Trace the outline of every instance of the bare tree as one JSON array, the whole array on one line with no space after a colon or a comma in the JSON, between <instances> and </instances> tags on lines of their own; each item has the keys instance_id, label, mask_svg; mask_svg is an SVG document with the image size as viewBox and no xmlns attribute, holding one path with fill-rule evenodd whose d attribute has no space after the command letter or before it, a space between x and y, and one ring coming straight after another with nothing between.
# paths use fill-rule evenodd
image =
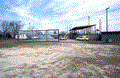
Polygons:
<instances>
[{"instance_id":1,"label":"bare tree","mask_svg":"<svg viewBox=\"0 0 120 78\"><path fill-rule=\"evenodd\" d=\"M36 27L34 26L30 26L26 29L31 30L32 30Z\"/></svg>"},{"instance_id":2,"label":"bare tree","mask_svg":"<svg viewBox=\"0 0 120 78\"><path fill-rule=\"evenodd\" d=\"M21 24L21 21L4 21L1 23L1 27L3 32L3 36L6 37L6 34L9 33L14 36L12 37L15 38L15 34L16 36L21 28L22 27L25 25Z\"/></svg>"},{"instance_id":3,"label":"bare tree","mask_svg":"<svg viewBox=\"0 0 120 78\"><path fill-rule=\"evenodd\" d=\"M21 24L21 21L11 21L10 23L10 27L12 27L12 31L13 37L14 39L16 34L17 35L19 31L19 30L25 25Z\"/></svg>"},{"instance_id":4,"label":"bare tree","mask_svg":"<svg viewBox=\"0 0 120 78\"><path fill-rule=\"evenodd\" d=\"M1 26L3 33L4 38L5 36L8 32L11 32L11 26L10 26L8 21L4 21L1 23Z\"/></svg>"}]
</instances>

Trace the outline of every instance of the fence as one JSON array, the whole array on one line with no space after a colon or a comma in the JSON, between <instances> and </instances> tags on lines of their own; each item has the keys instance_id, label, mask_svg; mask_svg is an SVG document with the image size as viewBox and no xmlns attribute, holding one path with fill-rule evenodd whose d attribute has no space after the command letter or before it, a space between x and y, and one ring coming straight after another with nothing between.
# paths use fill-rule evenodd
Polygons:
<instances>
[{"instance_id":1,"label":"fence","mask_svg":"<svg viewBox=\"0 0 120 78\"><path fill-rule=\"evenodd\" d=\"M59 29L51 29L47 30L20 30L16 36L14 37L20 41L59 41Z\"/></svg>"}]
</instances>

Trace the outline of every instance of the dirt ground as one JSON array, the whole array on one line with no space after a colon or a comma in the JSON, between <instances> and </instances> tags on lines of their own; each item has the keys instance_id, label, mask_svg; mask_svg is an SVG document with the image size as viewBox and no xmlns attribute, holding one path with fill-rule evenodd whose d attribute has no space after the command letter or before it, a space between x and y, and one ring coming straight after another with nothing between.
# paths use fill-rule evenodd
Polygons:
<instances>
[{"instance_id":1,"label":"dirt ground","mask_svg":"<svg viewBox=\"0 0 120 78\"><path fill-rule=\"evenodd\" d=\"M119 78L120 76L119 74L120 70L120 47L117 45L110 45L92 44L82 43L77 41L71 40L63 40L65 41L55 42L49 42L49 45L42 46L40 45L35 45L31 47L25 46L20 46L9 48L1 48L0 51L0 77L3 78L11 77L12 78L36 78L85 78L89 77L98 78L108 77L109 78Z\"/></svg>"}]
</instances>

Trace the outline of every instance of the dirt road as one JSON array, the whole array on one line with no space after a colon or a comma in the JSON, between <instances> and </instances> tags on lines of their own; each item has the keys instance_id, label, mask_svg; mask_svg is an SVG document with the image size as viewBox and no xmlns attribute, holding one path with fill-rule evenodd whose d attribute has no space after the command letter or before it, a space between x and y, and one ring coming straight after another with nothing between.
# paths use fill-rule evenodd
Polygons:
<instances>
[{"instance_id":1,"label":"dirt road","mask_svg":"<svg viewBox=\"0 0 120 78\"><path fill-rule=\"evenodd\" d=\"M66 40L68 41L63 40L59 42L50 42L50 45L43 46L37 45L36 45L32 47L23 47L21 46L9 48L4 48L0 49L0 72L1 78L8 77L16 77L16 78L20 77L31 78L35 77L40 78L69 78L74 77L72 78L91 77L98 77L96 78L103 77L109 77L107 78L119 77L120 65L120 48L119 46L111 45L90 44L85 43L81 43L77 41L73 40Z\"/></svg>"}]
</instances>

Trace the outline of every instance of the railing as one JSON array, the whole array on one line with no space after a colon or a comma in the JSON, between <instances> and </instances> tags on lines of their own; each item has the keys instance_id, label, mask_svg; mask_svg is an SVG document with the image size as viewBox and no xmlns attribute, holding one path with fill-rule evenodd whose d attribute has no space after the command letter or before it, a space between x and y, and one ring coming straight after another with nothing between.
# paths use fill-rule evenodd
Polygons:
<instances>
[{"instance_id":1,"label":"railing","mask_svg":"<svg viewBox=\"0 0 120 78\"><path fill-rule=\"evenodd\" d=\"M20 41L59 41L59 29L49 29L47 30L19 30L18 34L15 36L15 40L16 39Z\"/></svg>"}]
</instances>

